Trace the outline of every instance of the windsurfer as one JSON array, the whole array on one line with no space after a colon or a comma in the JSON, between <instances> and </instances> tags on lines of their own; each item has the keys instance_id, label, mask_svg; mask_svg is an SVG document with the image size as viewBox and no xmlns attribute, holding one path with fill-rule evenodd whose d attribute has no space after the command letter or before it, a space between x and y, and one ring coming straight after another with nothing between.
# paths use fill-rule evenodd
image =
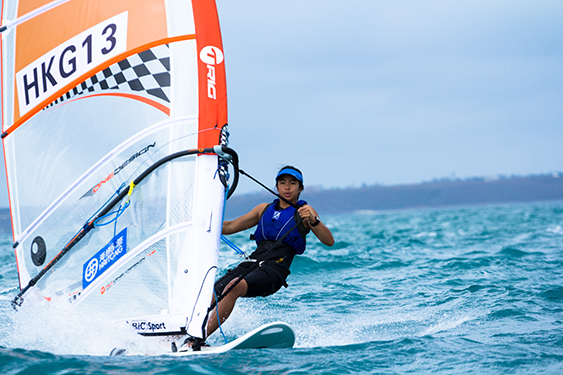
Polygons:
<instances>
[{"instance_id":1,"label":"windsurfer","mask_svg":"<svg viewBox=\"0 0 563 375\"><path fill-rule=\"evenodd\" d=\"M331 232L319 218L315 209L298 198L304 187L302 174L296 167L286 166L281 169L276 177L276 188L279 194L284 199L277 199L270 203L259 204L246 214L232 221L224 221L222 231L224 235L233 234L257 226L254 236L257 243L257 248L250 256L248 261L241 262L236 268L229 271L215 283L215 290L216 296L227 293L210 315L207 327L207 335L212 334L219 326L218 315L222 323L229 317L239 297L250 297L267 296L275 293L283 286L287 287L286 278L290 273L289 268L295 255L304 253L306 244L305 237L311 230L324 245L331 246L335 243Z\"/></svg>"}]
</instances>

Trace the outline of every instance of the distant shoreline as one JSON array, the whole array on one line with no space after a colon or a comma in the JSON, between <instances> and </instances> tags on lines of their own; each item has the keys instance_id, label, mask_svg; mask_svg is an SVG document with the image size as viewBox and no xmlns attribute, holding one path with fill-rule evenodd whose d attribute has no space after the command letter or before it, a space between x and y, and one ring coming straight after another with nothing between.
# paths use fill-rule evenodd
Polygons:
<instances>
[{"instance_id":1,"label":"distant shoreline","mask_svg":"<svg viewBox=\"0 0 563 375\"><path fill-rule=\"evenodd\" d=\"M414 208L421 208L508 203L519 203L541 201L563 200L563 175L558 173L546 175L538 175L522 177L505 177L493 179L481 178L476 178L461 180L442 180L416 184L388 186L373 186L357 188L322 190L303 191L302 197L314 206L320 213L327 214L349 213L360 211L375 211ZM268 193L262 193L239 195L235 194L228 201L225 215L227 219L237 217L247 212L257 204L273 200L273 196Z\"/></svg>"},{"instance_id":2,"label":"distant shoreline","mask_svg":"<svg viewBox=\"0 0 563 375\"><path fill-rule=\"evenodd\" d=\"M360 211L376 211L413 208L422 208L492 204L563 200L563 174L555 173L547 175L538 175L522 177L506 177L494 179L476 178L461 180L441 180L416 184L388 186L371 186L356 188L317 190L304 190L302 198L308 201L322 214L333 214L348 213ZM259 203L272 201L274 197L269 193L254 193L237 195L236 192L228 201L225 213L227 219L235 218L247 212ZM11 222L8 208L0 208L0 233L11 233Z\"/></svg>"}]
</instances>

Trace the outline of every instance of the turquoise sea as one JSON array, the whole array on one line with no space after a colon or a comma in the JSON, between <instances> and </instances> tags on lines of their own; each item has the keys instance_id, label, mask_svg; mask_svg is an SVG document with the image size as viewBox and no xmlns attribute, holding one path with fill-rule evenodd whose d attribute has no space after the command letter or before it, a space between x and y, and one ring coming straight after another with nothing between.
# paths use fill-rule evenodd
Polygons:
<instances>
[{"instance_id":1,"label":"turquoise sea","mask_svg":"<svg viewBox=\"0 0 563 375\"><path fill-rule=\"evenodd\" d=\"M129 373L152 374L311 374L373 373L492 374L563 374L563 202L540 203L355 213L322 217L335 234L336 246L328 248L311 239L306 253L294 260L288 286L272 297L242 300L223 329L228 340L232 339L264 323L281 320L290 324L296 332L296 346L291 349L233 351L225 354L181 359L164 356L133 356L111 357L103 355L116 336L104 333L99 323L63 324L66 319L46 313L22 314L11 309L9 302L17 292L17 274L10 237L0 238L0 374L118 374ZM220 262L225 268L236 263L239 257L226 246L221 249ZM249 252L252 247L247 232L229 238ZM213 344L220 344L223 338L218 332L208 340Z\"/></svg>"}]
</instances>

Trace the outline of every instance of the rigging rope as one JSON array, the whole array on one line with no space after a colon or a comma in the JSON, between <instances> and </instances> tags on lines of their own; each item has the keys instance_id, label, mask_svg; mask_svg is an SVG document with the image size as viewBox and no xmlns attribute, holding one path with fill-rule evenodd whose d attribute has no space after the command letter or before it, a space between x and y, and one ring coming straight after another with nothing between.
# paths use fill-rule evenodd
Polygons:
<instances>
[{"instance_id":1,"label":"rigging rope","mask_svg":"<svg viewBox=\"0 0 563 375\"><path fill-rule=\"evenodd\" d=\"M217 296L215 292L215 289L213 289L213 293L215 300L216 303L215 304L216 314L218 322L219 329L221 334L222 334L225 344L228 343L228 340L222 328L222 325L219 317L218 304L217 300Z\"/></svg>"},{"instance_id":2,"label":"rigging rope","mask_svg":"<svg viewBox=\"0 0 563 375\"><path fill-rule=\"evenodd\" d=\"M247 254L241 249L238 247L225 236L223 235L221 235L221 239L224 242L242 257L248 258Z\"/></svg>"},{"instance_id":3,"label":"rigging rope","mask_svg":"<svg viewBox=\"0 0 563 375\"><path fill-rule=\"evenodd\" d=\"M119 208L115 211L110 212L102 216L97 219L93 222L94 227L99 227L108 225L114 222L114 240L117 234L117 221L120 217L130 205L130 201L133 190L136 185L132 179L129 185L128 194L127 192L126 201L120 204ZM101 223L102 220L108 217L113 216L111 215L116 215L112 219L105 223ZM119 194L120 189L126 185L123 183L114 195Z\"/></svg>"},{"instance_id":4,"label":"rigging rope","mask_svg":"<svg viewBox=\"0 0 563 375\"><path fill-rule=\"evenodd\" d=\"M275 192L259 181L241 169L239 169L240 174L242 174L246 176L258 184L266 190L285 202L294 208L298 210L299 206L286 199Z\"/></svg>"}]
</instances>

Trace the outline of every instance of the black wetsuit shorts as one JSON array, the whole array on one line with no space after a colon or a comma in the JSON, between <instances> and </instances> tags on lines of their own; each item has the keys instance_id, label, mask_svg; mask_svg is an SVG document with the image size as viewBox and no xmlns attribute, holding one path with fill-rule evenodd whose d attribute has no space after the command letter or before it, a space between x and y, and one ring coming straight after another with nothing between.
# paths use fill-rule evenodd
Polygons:
<instances>
[{"instance_id":1,"label":"black wetsuit shorts","mask_svg":"<svg viewBox=\"0 0 563 375\"><path fill-rule=\"evenodd\" d=\"M266 246L262 246L262 241L250 258L257 261L247 261L241 262L235 269L228 270L226 274L216 281L215 286L215 292L218 297L224 292L227 285L233 280L242 276L248 285L248 289L245 297L256 297L260 296L264 297L275 293L283 286L287 287L286 278L290 274L289 267L295 254L294 250L290 246L283 244L275 249L267 253L266 260L259 260L262 254L269 249L267 247L269 241L264 241Z\"/></svg>"}]
</instances>

